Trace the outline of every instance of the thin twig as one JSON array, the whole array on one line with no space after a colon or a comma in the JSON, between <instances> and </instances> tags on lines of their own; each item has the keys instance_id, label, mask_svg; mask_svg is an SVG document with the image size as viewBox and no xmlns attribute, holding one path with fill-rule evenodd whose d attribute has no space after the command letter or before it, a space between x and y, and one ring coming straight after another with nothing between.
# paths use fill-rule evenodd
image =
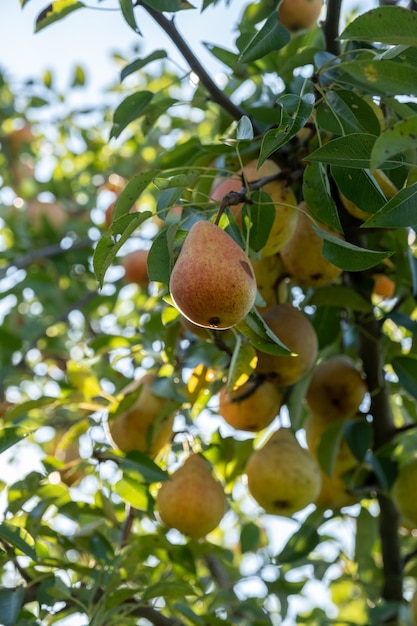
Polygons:
<instances>
[{"instance_id":1,"label":"thin twig","mask_svg":"<svg viewBox=\"0 0 417 626\"><path fill-rule=\"evenodd\" d=\"M214 81L188 45L181 34L176 27L174 19L169 19L160 12L141 2L137 2L136 5L140 5L155 21L164 31L179 50L191 69L198 77L209 93L213 101L220 105L233 119L239 121L243 116L247 115L244 110L234 103ZM252 120L252 126L255 135L261 135L261 131Z\"/></svg>"},{"instance_id":2,"label":"thin twig","mask_svg":"<svg viewBox=\"0 0 417 626\"><path fill-rule=\"evenodd\" d=\"M326 17L322 26L326 44L326 50L331 53L337 56L340 54L341 50L340 43L337 38L339 34L339 25L342 1L343 0L327 0Z\"/></svg>"}]
</instances>

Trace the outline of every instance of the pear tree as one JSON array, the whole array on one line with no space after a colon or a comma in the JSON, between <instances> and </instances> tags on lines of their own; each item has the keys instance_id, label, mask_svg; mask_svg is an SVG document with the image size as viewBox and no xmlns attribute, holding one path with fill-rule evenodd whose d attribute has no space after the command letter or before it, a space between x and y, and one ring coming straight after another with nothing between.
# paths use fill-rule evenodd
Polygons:
<instances>
[{"instance_id":1,"label":"pear tree","mask_svg":"<svg viewBox=\"0 0 417 626\"><path fill-rule=\"evenodd\" d=\"M116 57L112 83L99 106L88 107L86 68L76 64L65 88L48 69L20 85L3 66L0 73L0 486L0 623L4 626L133 626L328 625L410 626L417 625L417 469L417 203L417 6L414 0L350 4L347 0L245 0L224 46L204 41L206 18L229 20L230 0L121 0L112 4L115 18L135 32L137 47ZM73 15L94 12L98 32L104 1L55 0L40 7L34 26L37 38L60 23L71 31ZM186 12L209 53L224 69L221 85L188 42L180 21ZM151 19L162 36L153 42L143 26ZM173 46L183 58L184 73L169 57ZM75 106L71 96L77 90L87 106Z\"/></svg>"}]
</instances>

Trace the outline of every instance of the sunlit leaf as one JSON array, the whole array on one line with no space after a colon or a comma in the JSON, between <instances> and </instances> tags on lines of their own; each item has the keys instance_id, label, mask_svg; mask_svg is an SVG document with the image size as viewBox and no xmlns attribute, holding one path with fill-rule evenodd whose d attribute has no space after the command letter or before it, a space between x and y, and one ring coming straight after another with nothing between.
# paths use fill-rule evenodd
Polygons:
<instances>
[{"instance_id":1,"label":"sunlit leaf","mask_svg":"<svg viewBox=\"0 0 417 626\"><path fill-rule=\"evenodd\" d=\"M278 21L276 12L271 14L262 27L254 36L244 49L241 54L239 61L243 63L250 63L263 57L273 51L277 51L286 45L290 39L290 34Z\"/></svg>"},{"instance_id":2,"label":"sunlit leaf","mask_svg":"<svg viewBox=\"0 0 417 626\"><path fill-rule=\"evenodd\" d=\"M400 228L417 225L416 201L417 197L417 183L402 189L377 212L368 219L363 225L363 227L378 228Z\"/></svg>"},{"instance_id":3,"label":"sunlit leaf","mask_svg":"<svg viewBox=\"0 0 417 626\"><path fill-rule=\"evenodd\" d=\"M342 40L354 40L372 42L379 42L391 45L399 44L410 46L417 46L417 17L415 13L403 7L397 6L380 6L358 16L351 21L338 38Z\"/></svg>"},{"instance_id":4,"label":"sunlit leaf","mask_svg":"<svg viewBox=\"0 0 417 626\"><path fill-rule=\"evenodd\" d=\"M278 338L270 329L256 309L252 309L244 319L236 325L236 329L249 339L253 346L269 354L279 354L284 355L291 352Z\"/></svg>"},{"instance_id":5,"label":"sunlit leaf","mask_svg":"<svg viewBox=\"0 0 417 626\"><path fill-rule=\"evenodd\" d=\"M51 24L62 19L72 12L81 8L86 7L84 3L77 0L55 0L42 11L38 16L35 22L35 32L38 32Z\"/></svg>"},{"instance_id":6,"label":"sunlit leaf","mask_svg":"<svg viewBox=\"0 0 417 626\"><path fill-rule=\"evenodd\" d=\"M123 16L128 25L138 34L141 34L140 30L137 24L134 12L134 8L136 4L133 0L119 0L120 5Z\"/></svg>"},{"instance_id":7,"label":"sunlit leaf","mask_svg":"<svg viewBox=\"0 0 417 626\"><path fill-rule=\"evenodd\" d=\"M134 72L138 71L153 61L162 59L168 56L166 50L156 50L145 57L137 59L124 67L120 74L120 80L122 81Z\"/></svg>"},{"instance_id":8,"label":"sunlit leaf","mask_svg":"<svg viewBox=\"0 0 417 626\"><path fill-rule=\"evenodd\" d=\"M280 553L276 556L277 562L281 564L288 563L293 563L307 556L321 541L320 536L315 526L304 523L300 527L290 538Z\"/></svg>"},{"instance_id":9,"label":"sunlit leaf","mask_svg":"<svg viewBox=\"0 0 417 626\"><path fill-rule=\"evenodd\" d=\"M124 129L132 122L136 120L143 115L155 95L151 92L144 90L145 91L140 91L126 97L116 109L113 116L113 125L110 134L110 138L118 138Z\"/></svg>"},{"instance_id":10,"label":"sunlit leaf","mask_svg":"<svg viewBox=\"0 0 417 626\"><path fill-rule=\"evenodd\" d=\"M4 521L0 523L0 539L13 547L17 550L28 556L35 562L37 558L35 547L35 543L33 537L22 527Z\"/></svg>"},{"instance_id":11,"label":"sunlit leaf","mask_svg":"<svg viewBox=\"0 0 417 626\"><path fill-rule=\"evenodd\" d=\"M370 94L381 95L389 94L392 95L402 95L417 96L417 68L412 65L398 62L394 60L382 60L366 60L346 61L337 66L340 72L345 72L354 79L355 83L363 86ZM343 79L348 82L344 75Z\"/></svg>"},{"instance_id":12,"label":"sunlit leaf","mask_svg":"<svg viewBox=\"0 0 417 626\"><path fill-rule=\"evenodd\" d=\"M145 0L145 4L146 4L158 11L165 12L176 12L182 10L192 9L195 8L191 3L186 0Z\"/></svg>"},{"instance_id":13,"label":"sunlit leaf","mask_svg":"<svg viewBox=\"0 0 417 626\"><path fill-rule=\"evenodd\" d=\"M401 120L392 127L387 130L380 136L376 140L371 153L371 168L376 169L387 159L411 149L415 151L417 138L417 115L415 116Z\"/></svg>"}]
</instances>

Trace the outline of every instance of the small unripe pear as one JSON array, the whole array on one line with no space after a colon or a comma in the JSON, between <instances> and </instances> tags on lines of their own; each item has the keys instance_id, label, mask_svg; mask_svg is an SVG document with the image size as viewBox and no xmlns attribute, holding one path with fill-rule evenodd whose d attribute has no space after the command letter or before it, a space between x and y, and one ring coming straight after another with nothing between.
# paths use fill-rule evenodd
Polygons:
<instances>
[{"instance_id":1,"label":"small unripe pear","mask_svg":"<svg viewBox=\"0 0 417 626\"><path fill-rule=\"evenodd\" d=\"M227 387L222 388L220 395L218 412L228 424L237 429L253 432L259 431L267 427L273 420L278 415L282 400L281 394L277 387L267 380L256 386L253 381L248 381L235 390L228 390Z\"/></svg>"},{"instance_id":2,"label":"small unripe pear","mask_svg":"<svg viewBox=\"0 0 417 626\"><path fill-rule=\"evenodd\" d=\"M249 492L267 513L289 517L314 502L320 493L321 483L321 476L320 469L310 451L300 445L292 431L287 428L279 428L270 438L263 447L255 451L249 458L246 468Z\"/></svg>"},{"instance_id":3,"label":"small unripe pear","mask_svg":"<svg viewBox=\"0 0 417 626\"><path fill-rule=\"evenodd\" d=\"M173 302L179 311L188 319L199 326L216 329L225 329L230 328L242 320L254 305L257 290L254 272L249 259L246 254L240 247L226 232L211 222L203 220L193 225L187 237L171 274L170 283L170 291Z\"/></svg>"},{"instance_id":4,"label":"small unripe pear","mask_svg":"<svg viewBox=\"0 0 417 626\"><path fill-rule=\"evenodd\" d=\"M323 0L282 0L278 8L279 20L289 31L297 31L301 29L310 29L316 24L323 5Z\"/></svg>"},{"instance_id":5,"label":"small unripe pear","mask_svg":"<svg viewBox=\"0 0 417 626\"><path fill-rule=\"evenodd\" d=\"M203 537L218 526L226 511L226 500L222 486L213 477L204 458L198 454L191 454L180 468L175 471L167 482L163 483L156 497L156 501L160 517L164 524L196 539Z\"/></svg>"}]
</instances>

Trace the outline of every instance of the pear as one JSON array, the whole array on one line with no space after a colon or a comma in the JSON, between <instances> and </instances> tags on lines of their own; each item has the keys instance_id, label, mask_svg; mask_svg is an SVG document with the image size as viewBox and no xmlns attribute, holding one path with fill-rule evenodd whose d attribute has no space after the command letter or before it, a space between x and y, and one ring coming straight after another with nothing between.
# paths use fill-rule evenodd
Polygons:
<instances>
[{"instance_id":1,"label":"pear","mask_svg":"<svg viewBox=\"0 0 417 626\"><path fill-rule=\"evenodd\" d=\"M247 381L241 386L234 390L228 390L226 386L220 391L219 406L218 412L232 428L253 432L259 431L267 427L278 414L282 401L282 395L276 386L269 381L265 381L260 384L256 385L254 381Z\"/></svg>"},{"instance_id":2,"label":"pear","mask_svg":"<svg viewBox=\"0 0 417 626\"><path fill-rule=\"evenodd\" d=\"M320 493L321 483L321 473L318 465L310 451L300 445L290 428L279 428L269 439L263 447L255 451L249 458L246 468L249 491L256 501L264 508L267 513L289 517L314 502Z\"/></svg>"},{"instance_id":3,"label":"pear","mask_svg":"<svg viewBox=\"0 0 417 626\"><path fill-rule=\"evenodd\" d=\"M303 29L309 29L316 25L323 5L323 0L282 0L278 8L279 21L289 30L293 32Z\"/></svg>"},{"instance_id":4,"label":"pear","mask_svg":"<svg viewBox=\"0 0 417 626\"><path fill-rule=\"evenodd\" d=\"M357 412L368 390L361 373L356 367L355 363L348 357L344 355L339 355L320 362L314 370L306 395L306 401L311 411L324 417L329 421L354 416Z\"/></svg>"},{"instance_id":5,"label":"pear","mask_svg":"<svg viewBox=\"0 0 417 626\"><path fill-rule=\"evenodd\" d=\"M415 457L405 463L400 468L392 489L392 496L398 510L405 522L414 528L417 528L417 501L414 497L417 484L417 457Z\"/></svg>"},{"instance_id":6,"label":"pear","mask_svg":"<svg viewBox=\"0 0 417 626\"><path fill-rule=\"evenodd\" d=\"M256 372L267 375L279 385L287 386L296 383L310 369L316 360L318 349L318 343L317 336L313 327L306 316L298 309L288 303L282 303L277 305L269 307L262 312L262 316L267 325L274 333L296 356L288 355L281 356L268 354L257 350L258 362Z\"/></svg>"},{"instance_id":7,"label":"pear","mask_svg":"<svg viewBox=\"0 0 417 626\"><path fill-rule=\"evenodd\" d=\"M175 471L167 482L163 483L156 497L156 502L162 522L170 528L174 528L191 537L197 539L202 538L218 526L226 511L226 501L223 489L219 482L214 478L205 459L200 454L191 454L180 468Z\"/></svg>"},{"instance_id":8,"label":"pear","mask_svg":"<svg viewBox=\"0 0 417 626\"><path fill-rule=\"evenodd\" d=\"M323 240L313 229L313 223L309 216L307 205L303 201L299 206L301 210L299 215L296 229L294 235L286 245L281 249L280 254L285 270L291 278L291 281L302 287L309 288L313 288L327 285L333 283L343 271L328 261L322 254ZM326 225L320 224L321 228L329 232L335 236L340 237L339 233L330 230Z\"/></svg>"},{"instance_id":9,"label":"pear","mask_svg":"<svg viewBox=\"0 0 417 626\"><path fill-rule=\"evenodd\" d=\"M133 392L138 386L142 386L135 403L126 411L108 420L108 428L111 439L114 445L124 452L128 452L132 450L138 450L154 458L172 439L172 432L175 413L172 409L170 399L158 396L152 391L152 385L157 377L152 374L146 374L125 389L124 394Z\"/></svg>"},{"instance_id":10,"label":"pear","mask_svg":"<svg viewBox=\"0 0 417 626\"><path fill-rule=\"evenodd\" d=\"M248 257L236 242L218 226L205 220L194 223L187 237L171 274L170 283L170 291L173 302L182 315L198 326L216 329L225 329L230 328L242 320L254 305L257 290L254 272Z\"/></svg>"},{"instance_id":11,"label":"pear","mask_svg":"<svg viewBox=\"0 0 417 626\"><path fill-rule=\"evenodd\" d=\"M251 263L254 271L258 290L266 305L262 307L257 306L258 310L274 305L278 303L281 287L284 283L283 279L285 272L281 261L278 254L273 256L267 256L257 259L251 259Z\"/></svg>"}]
</instances>

